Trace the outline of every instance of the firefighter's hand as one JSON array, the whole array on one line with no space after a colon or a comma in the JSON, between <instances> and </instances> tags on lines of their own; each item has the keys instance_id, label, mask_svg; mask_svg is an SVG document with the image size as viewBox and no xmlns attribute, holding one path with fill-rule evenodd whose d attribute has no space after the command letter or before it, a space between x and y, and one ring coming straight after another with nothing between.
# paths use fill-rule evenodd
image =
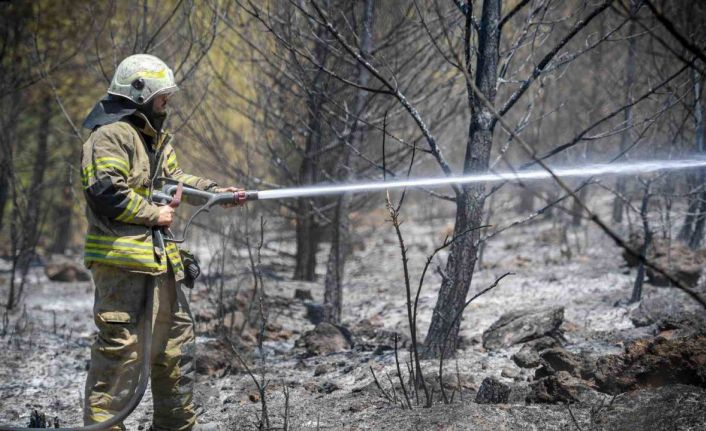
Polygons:
<instances>
[{"instance_id":1,"label":"firefighter's hand","mask_svg":"<svg viewBox=\"0 0 706 431\"><path fill-rule=\"evenodd\" d=\"M174 208L168 205L164 205L159 207L159 215L157 223L158 226L163 226L168 227L172 224L173 220Z\"/></svg>"},{"instance_id":2,"label":"firefighter's hand","mask_svg":"<svg viewBox=\"0 0 706 431\"><path fill-rule=\"evenodd\" d=\"M244 192L245 190L240 188L234 187L227 187L223 188L215 188L213 192L220 193L230 192L235 193ZM244 193L241 201L237 196L233 203L227 204L222 205L222 207L227 208L233 207L235 206L244 204L245 202Z\"/></svg>"}]
</instances>

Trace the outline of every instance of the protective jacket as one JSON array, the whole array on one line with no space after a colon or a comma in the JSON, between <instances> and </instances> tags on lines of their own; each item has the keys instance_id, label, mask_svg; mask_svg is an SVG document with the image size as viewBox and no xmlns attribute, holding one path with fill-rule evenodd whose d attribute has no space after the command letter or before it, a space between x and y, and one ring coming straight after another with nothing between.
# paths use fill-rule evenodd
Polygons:
<instances>
[{"instance_id":1,"label":"protective jacket","mask_svg":"<svg viewBox=\"0 0 706 431\"><path fill-rule=\"evenodd\" d=\"M141 112L135 113L116 122L98 127L91 134L82 149L82 184L87 203L88 230L86 240L84 259L87 267L96 262L121 268L133 272L152 274L160 274L167 271L167 264L170 264L177 280L184 278L184 270L178 249L174 243L167 243L164 251L154 246L153 237L159 215L159 207L150 201L154 180L161 176L170 178L202 190L209 190L217 186L214 181L186 174L179 167L175 151L171 144L171 135L165 132L157 132Z\"/></svg>"}]
</instances>

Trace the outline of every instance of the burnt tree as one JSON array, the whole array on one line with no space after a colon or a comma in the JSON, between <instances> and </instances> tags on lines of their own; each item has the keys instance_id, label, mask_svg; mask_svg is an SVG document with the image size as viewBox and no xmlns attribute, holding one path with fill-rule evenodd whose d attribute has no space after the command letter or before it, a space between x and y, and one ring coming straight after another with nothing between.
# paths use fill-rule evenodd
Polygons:
<instances>
[{"instance_id":1,"label":"burnt tree","mask_svg":"<svg viewBox=\"0 0 706 431\"><path fill-rule=\"evenodd\" d=\"M306 86L307 96L306 104L308 113L306 142L302 161L298 175L300 185L315 184L319 178L319 159L322 142L322 126L323 106L326 78L323 69L319 69L312 77L310 86ZM296 224L296 253L294 279L298 280L315 281L316 255L319 245L319 236L316 213L316 200L311 198L300 198L297 203ZM328 55L328 45L321 41L317 40L313 55L320 64L324 64ZM318 39L323 35L319 34Z\"/></svg>"},{"instance_id":2,"label":"burnt tree","mask_svg":"<svg viewBox=\"0 0 706 431\"><path fill-rule=\"evenodd\" d=\"M351 194L344 194L336 199L333 219L331 245L327 265L327 271L325 279L324 302L324 320L333 323L340 323L341 317L342 293L342 285L346 260L350 250L350 229L349 216L352 199ZM351 142L344 145L339 166L339 177L348 181L353 180L352 157L352 148L359 148L363 139L363 133L359 128L360 123L358 119L363 113L369 98L368 92L362 89L357 89L355 97L354 110L349 128L350 132ZM362 33L360 37L360 51L362 56L367 59L372 48L373 34L374 0L366 0L362 20ZM358 83L363 87L367 87L370 80L370 72L359 63L358 68L359 72Z\"/></svg>"},{"instance_id":3,"label":"burnt tree","mask_svg":"<svg viewBox=\"0 0 706 431\"><path fill-rule=\"evenodd\" d=\"M456 213L454 236L463 236L451 246L441 287L433 313L432 320L425 341L425 357L436 357L443 351L444 356L449 357L454 354L460 319L449 318L458 314L465 301L471 282L479 248L480 230L474 229L483 223L483 209L486 193L484 184L472 184L463 186L456 194ZM474 80L476 85L491 103L495 100L497 83L499 54L501 0L484 0L478 31L478 41ZM471 88L467 85L467 97L471 112L463 169L464 175L486 171L488 167L495 123L493 115L474 94ZM471 70L471 48L470 43L472 28L471 12L467 11L465 31L465 67L469 74Z\"/></svg>"}]
</instances>

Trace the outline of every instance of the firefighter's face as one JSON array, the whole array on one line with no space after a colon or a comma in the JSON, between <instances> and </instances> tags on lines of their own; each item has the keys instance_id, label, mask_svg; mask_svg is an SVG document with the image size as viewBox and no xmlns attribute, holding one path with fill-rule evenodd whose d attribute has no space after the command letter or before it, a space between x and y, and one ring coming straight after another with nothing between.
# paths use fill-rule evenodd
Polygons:
<instances>
[{"instance_id":1,"label":"firefighter's face","mask_svg":"<svg viewBox=\"0 0 706 431\"><path fill-rule=\"evenodd\" d=\"M162 113L166 112L167 108L167 104L171 94L160 94L155 97L153 103L153 111L157 113Z\"/></svg>"}]
</instances>

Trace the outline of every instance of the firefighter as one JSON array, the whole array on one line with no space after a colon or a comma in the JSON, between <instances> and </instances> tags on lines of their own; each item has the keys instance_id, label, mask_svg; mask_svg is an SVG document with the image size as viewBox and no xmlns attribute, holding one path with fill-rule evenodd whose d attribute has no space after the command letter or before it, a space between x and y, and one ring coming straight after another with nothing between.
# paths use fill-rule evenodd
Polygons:
<instances>
[{"instance_id":1,"label":"firefighter","mask_svg":"<svg viewBox=\"0 0 706 431\"><path fill-rule=\"evenodd\" d=\"M92 131L82 150L82 183L87 206L88 230L85 246L85 263L92 273L95 286L94 319L98 329L98 336L93 346L85 391L84 424L105 421L124 408L136 387L142 357L140 353L145 297L150 288L154 292L151 375L154 410L153 430L191 430L196 422L193 394L194 323L181 284L187 281L192 268L185 268L179 250L174 243L167 242L162 248L154 238L158 229L171 226L174 208L153 204L149 199L156 177L168 177L198 189L217 192L238 191L235 187L219 188L215 181L183 173L172 143L172 136L163 130L169 97L178 90L172 70L161 60L151 55L139 54L125 58L116 70L106 96L96 104L83 125Z\"/></svg>"}]
</instances>

